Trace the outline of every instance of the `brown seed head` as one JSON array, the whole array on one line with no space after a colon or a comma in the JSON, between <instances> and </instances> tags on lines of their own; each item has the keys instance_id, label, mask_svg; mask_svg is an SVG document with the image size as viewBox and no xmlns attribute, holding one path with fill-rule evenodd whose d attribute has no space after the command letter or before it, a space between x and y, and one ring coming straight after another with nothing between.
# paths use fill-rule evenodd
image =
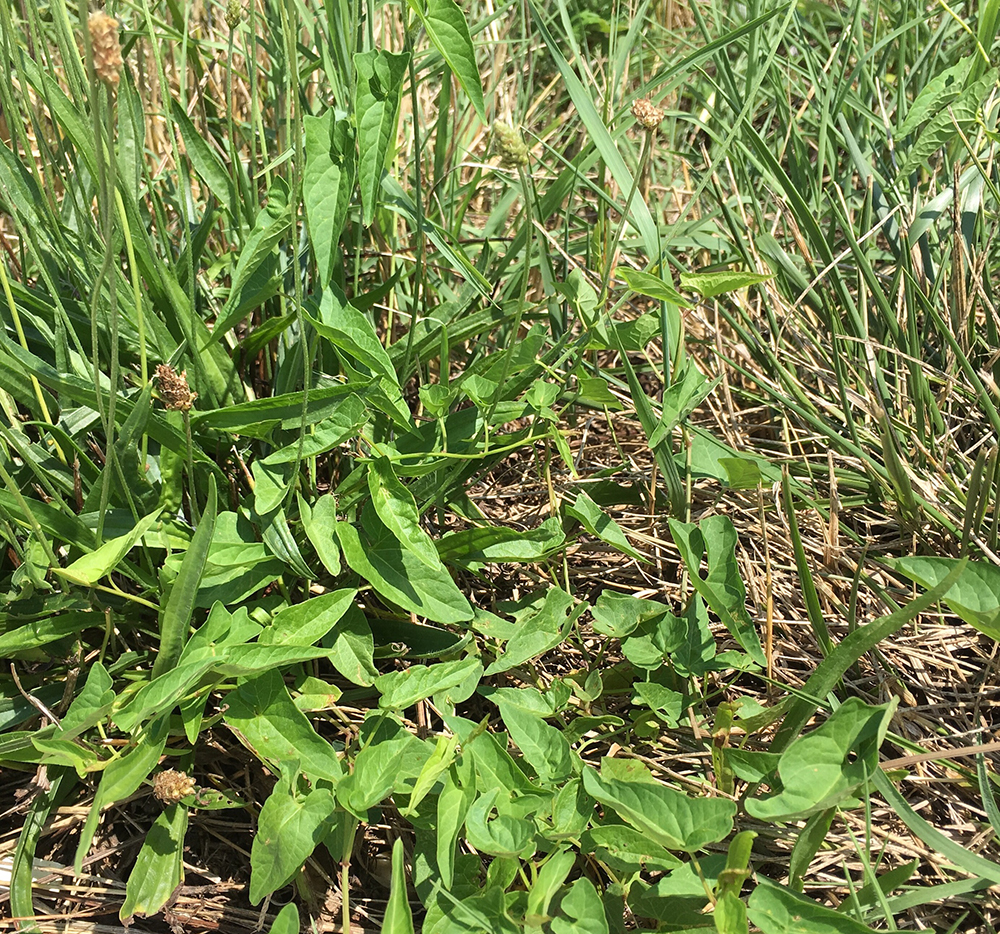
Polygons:
<instances>
[{"instance_id":1,"label":"brown seed head","mask_svg":"<svg viewBox=\"0 0 1000 934\"><path fill-rule=\"evenodd\" d=\"M119 24L117 20L103 12L96 12L90 15L88 22L95 71L97 78L113 89L117 89L120 78L120 70L123 64L119 39Z\"/></svg>"},{"instance_id":2,"label":"brown seed head","mask_svg":"<svg viewBox=\"0 0 1000 934\"><path fill-rule=\"evenodd\" d=\"M156 369L156 377L160 384L160 397L163 401L163 408L179 412L188 412L198 397L198 393L192 392L187 380L187 370L179 374L169 363L161 363Z\"/></svg>"},{"instance_id":3,"label":"brown seed head","mask_svg":"<svg viewBox=\"0 0 1000 934\"><path fill-rule=\"evenodd\" d=\"M665 115L664 112L647 99L638 99L631 105L631 112L641 126L648 131L655 130L663 120Z\"/></svg>"},{"instance_id":4,"label":"brown seed head","mask_svg":"<svg viewBox=\"0 0 1000 934\"><path fill-rule=\"evenodd\" d=\"M157 773L153 779L153 793L164 805L171 805L194 793L197 787L195 781L184 772L171 769Z\"/></svg>"}]
</instances>

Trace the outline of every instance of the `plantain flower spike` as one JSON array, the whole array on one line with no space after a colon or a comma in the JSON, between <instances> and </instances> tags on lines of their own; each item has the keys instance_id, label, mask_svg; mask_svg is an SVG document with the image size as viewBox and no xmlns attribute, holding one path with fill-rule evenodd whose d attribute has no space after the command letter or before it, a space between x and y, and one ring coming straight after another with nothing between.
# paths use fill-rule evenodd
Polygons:
<instances>
[{"instance_id":1,"label":"plantain flower spike","mask_svg":"<svg viewBox=\"0 0 1000 934\"><path fill-rule=\"evenodd\" d=\"M229 0L226 7L225 20L230 30L235 29L240 22L242 17L242 7L241 0Z\"/></svg>"},{"instance_id":2,"label":"plantain flower spike","mask_svg":"<svg viewBox=\"0 0 1000 934\"><path fill-rule=\"evenodd\" d=\"M176 804L184 798L194 793L197 788L195 781L184 772L170 769L157 773L153 779L153 793L163 804L168 805Z\"/></svg>"},{"instance_id":3,"label":"plantain flower spike","mask_svg":"<svg viewBox=\"0 0 1000 934\"><path fill-rule=\"evenodd\" d=\"M119 25L118 20L100 11L90 15L88 22L95 71L97 78L113 90L117 89L120 79L120 71L123 63L119 38Z\"/></svg>"},{"instance_id":4,"label":"plantain flower spike","mask_svg":"<svg viewBox=\"0 0 1000 934\"><path fill-rule=\"evenodd\" d=\"M636 99L631 106L631 111L636 120L645 130L650 131L656 130L665 117L664 112L647 99Z\"/></svg>"},{"instance_id":5,"label":"plantain flower spike","mask_svg":"<svg viewBox=\"0 0 1000 934\"><path fill-rule=\"evenodd\" d=\"M508 168L519 168L527 165L529 161L529 149L518 132L506 123L500 122L494 122L492 130L495 150L500 156L501 165Z\"/></svg>"},{"instance_id":6,"label":"plantain flower spike","mask_svg":"<svg viewBox=\"0 0 1000 934\"><path fill-rule=\"evenodd\" d=\"M197 397L197 393L193 393L190 389L187 379L186 371L178 374L171 365L161 364L156 367L156 376L159 382L160 394L166 410L189 411Z\"/></svg>"}]
</instances>

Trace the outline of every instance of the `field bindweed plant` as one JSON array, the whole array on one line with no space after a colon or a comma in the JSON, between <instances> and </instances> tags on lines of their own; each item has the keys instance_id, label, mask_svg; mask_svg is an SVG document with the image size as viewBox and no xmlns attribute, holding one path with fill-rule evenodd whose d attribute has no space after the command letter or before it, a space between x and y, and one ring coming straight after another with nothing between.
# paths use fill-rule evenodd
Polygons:
<instances>
[{"instance_id":1,"label":"field bindweed plant","mask_svg":"<svg viewBox=\"0 0 1000 934\"><path fill-rule=\"evenodd\" d=\"M985 636L999 639L992 284L996 70L988 66L997 14L987 3L974 36L952 15L759 3L734 13L694 3L686 33L648 2L597 13L586 5L268 2L21 7L0 0L1 102L7 130L0 152L3 318L0 334L0 603L0 769L25 795L2 819L20 821L11 856L10 913L24 931L40 931L36 859L60 859L79 876L109 846L120 922L163 914L172 923L194 870L239 880L238 900L278 934L372 917L386 934L656 930L779 934L892 929L905 912L1000 884L1000 865L934 829L879 766L883 743L923 750L898 730L896 699L871 704L848 679L886 641L942 601ZM870 495L911 539L878 569L859 560L853 587L897 587L871 620L831 620L799 508L831 520L839 501L813 463L822 446L850 463L839 474L841 496ZM738 524L725 505L775 487L777 506L761 522L787 531L795 594L819 650L813 670L789 685L775 672L771 613L749 589ZM909 884L917 863L888 867L859 844L864 869L836 906L811 868L844 815L870 813L875 793L957 872L939 884ZM782 457L709 431L695 419L722 395L732 409L782 411ZM215 831L217 810L239 829L238 862L214 869L194 842ZM1000 833L991 775L982 757L974 777L992 831ZM585 469L588 432L604 432L611 466ZM691 183L677 205L657 203L684 172ZM596 577L580 568L589 551L608 563ZM114 850L123 819L140 838ZM933 228L957 196L949 235ZM951 439L957 406L975 411ZM695 158L675 151L691 126ZM53 846L53 818L74 815Z\"/></svg>"}]
</instances>

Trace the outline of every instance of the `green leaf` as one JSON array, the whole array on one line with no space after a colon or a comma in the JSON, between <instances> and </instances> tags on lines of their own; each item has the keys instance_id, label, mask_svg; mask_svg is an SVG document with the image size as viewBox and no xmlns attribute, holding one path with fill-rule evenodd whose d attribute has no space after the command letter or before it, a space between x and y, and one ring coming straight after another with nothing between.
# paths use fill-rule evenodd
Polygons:
<instances>
[{"instance_id":1,"label":"green leaf","mask_svg":"<svg viewBox=\"0 0 1000 934\"><path fill-rule=\"evenodd\" d=\"M368 413L367 407L360 397L353 393L338 404L333 414L319 422L311 433L305 434L301 444L301 458L316 457L333 449L355 435L358 429L366 421ZM269 466L294 462L300 458L300 442L296 441L275 451L262 461Z\"/></svg>"},{"instance_id":2,"label":"green leaf","mask_svg":"<svg viewBox=\"0 0 1000 934\"><path fill-rule=\"evenodd\" d=\"M565 538L560 521L555 517L546 520L533 530L525 531L499 526L487 526L466 529L444 535L436 544L438 554L443 561L465 567L488 563L538 562L563 546Z\"/></svg>"},{"instance_id":3,"label":"green leaf","mask_svg":"<svg viewBox=\"0 0 1000 934\"><path fill-rule=\"evenodd\" d=\"M588 793L601 803L615 810L620 817L667 849L692 853L725 838L732 830L736 806L734 802L715 798L693 798L658 783L623 781L602 778L593 768L585 767L583 772L584 786Z\"/></svg>"},{"instance_id":4,"label":"green leaf","mask_svg":"<svg viewBox=\"0 0 1000 934\"><path fill-rule=\"evenodd\" d=\"M629 269L620 269L619 274L631 290L650 297L677 305L687 307L691 304L668 283L659 276L650 273Z\"/></svg>"},{"instance_id":5,"label":"green leaf","mask_svg":"<svg viewBox=\"0 0 1000 934\"><path fill-rule=\"evenodd\" d=\"M575 881L559 904L559 915L550 922L553 934L609 934L609 927L603 903L593 883L588 878L580 878Z\"/></svg>"},{"instance_id":6,"label":"green leaf","mask_svg":"<svg viewBox=\"0 0 1000 934\"><path fill-rule=\"evenodd\" d=\"M501 814L491 820L489 816L500 790L495 787L479 796L470 808L466 818L466 834L469 841L480 852L503 857L517 857L523 855L533 840L535 835L533 822L524 820L508 814Z\"/></svg>"},{"instance_id":7,"label":"green leaf","mask_svg":"<svg viewBox=\"0 0 1000 934\"><path fill-rule=\"evenodd\" d=\"M588 608L584 602L574 607L574 598L558 587L549 587L540 603L536 600L532 609L518 624L504 651L485 671L487 676L503 672L522 664L552 649L563 641L573 623Z\"/></svg>"},{"instance_id":8,"label":"green leaf","mask_svg":"<svg viewBox=\"0 0 1000 934\"><path fill-rule=\"evenodd\" d=\"M658 843L651 840L647 834L625 824L609 824L588 829L581 835L581 847L584 852L591 853L617 871L632 874L645 870L668 872L682 864L679 859Z\"/></svg>"},{"instance_id":9,"label":"green leaf","mask_svg":"<svg viewBox=\"0 0 1000 934\"><path fill-rule=\"evenodd\" d=\"M756 629L746 609L746 593L735 554L737 535L731 520L727 516L716 514L706 518L698 525L683 523L670 518L671 534L680 551L695 588L712 610L718 615L729 630L754 661L763 666L766 662ZM702 578L700 572L702 557L707 550L708 569L706 577Z\"/></svg>"},{"instance_id":10,"label":"green leaf","mask_svg":"<svg viewBox=\"0 0 1000 934\"><path fill-rule=\"evenodd\" d=\"M773 278L773 274L766 274L744 271L721 271L716 272L680 274L680 282L682 288L695 292L705 299L711 298L767 281Z\"/></svg>"},{"instance_id":11,"label":"green leaf","mask_svg":"<svg viewBox=\"0 0 1000 934\"><path fill-rule=\"evenodd\" d=\"M555 850L543 863L528 893L525 918L528 923L536 925L548 919L552 902L573 866L576 858L574 853L567 850Z\"/></svg>"},{"instance_id":12,"label":"green leaf","mask_svg":"<svg viewBox=\"0 0 1000 934\"><path fill-rule=\"evenodd\" d=\"M174 804L164 809L152 826L139 853L126 885L126 896L120 912L120 920L126 925L136 915L147 917L160 911L183 880L183 857L184 839L188 822L188 808L181 804Z\"/></svg>"},{"instance_id":13,"label":"green leaf","mask_svg":"<svg viewBox=\"0 0 1000 934\"><path fill-rule=\"evenodd\" d=\"M420 20L433 44L437 48L473 105L480 120L485 124L486 116L482 84L475 57L475 53L469 28L463 12L454 0L428 0L424 10L421 0L408 0L409 6Z\"/></svg>"},{"instance_id":14,"label":"green leaf","mask_svg":"<svg viewBox=\"0 0 1000 934\"><path fill-rule=\"evenodd\" d=\"M642 599L608 590L603 590L592 609L593 627L598 633L618 638L622 638L630 634L642 623L653 619L666 613L668 609L665 605L655 601Z\"/></svg>"},{"instance_id":15,"label":"green leaf","mask_svg":"<svg viewBox=\"0 0 1000 934\"><path fill-rule=\"evenodd\" d=\"M338 547L335 533L337 506L335 498L329 495L320 497L311 509L299 493L297 493L300 518L307 537L314 548L325 569L334 577L339 577L341 570L340 551Z\"/></svg>"},{"instance_id":16,"label":"green leaf","mask_svg":"<svg viewBox=\"0 0 1000 934\"><path fill-rule=\"evenodd\" d=\"M203 351L218 341L246 315L241 299L244 288L254 289L254 276L259 272L291 225L292 219L292 207L289 202L289 191L287 183L280 176L276 176L267 195L267 204L258 214L254 227L243 246L232 277L232 284L228 300L213 328L209 339L201 349Z\"/></svg>"},{"instance_id":17,"label":"green leaf","mask_svg":"<svg viewBox=\"0 0 1000 934\"><path fill-rule=\"evenodd\" d=\"M420 526L420 518L414 498L410 490L399 481L394 472L390 461L384 457L370 459L368 467L368 486L373 506L385 527L391 531L402 546L428 568L436 571L441 569L441 562L433 540Z\"/></svg>"},{"instance_id":18,"label":"green leaf","mask_svg":"<svg viewBox=\"0 0 1000 934\"><path fill-rule=\"evenodd\" d=\"M461 755L449 768L443 782L443 787L438 797L437 808L436 856L442 884L449 891L454 885L455 853L457 843L468 812L476 796L476 781L474 761L471 755Z\"/></svg>"},{"instance_id":19,"label":"green leaf","mask_svg":"<svg viewBox=\"0 0 1000 934\"><path fill-rule=\"evenodd\" d=\"M270 930L270 934L300 934L300 919L297 905L292 901L282 907L275 919Z\"/></svg>"},{"instance_id":20,"label":"green leaf","mask_svg":"<svg viewBox=\"0 0 1000 934\"><path fill-rule=\"evenodd\" d=\"M329 659L340 674L355 684L366 686L373 685L379 673L374 665L374 638L368 621L359 607L355 604L349 608L332 633L323 641L329 648Z\"/></svg>"},{"instance_id":21,"label":"green leaf","mask_svg":"<svg viewBox=\"0 0 1000 934\"><path fill-rule=\"evenodd\" d=\"M1000 640L1000 568L988 562L970 560L944 595L943 600L953 612L976 629L995 640ZM941 558L930 556L906 556L890 562L896 569L925 588L937 587L958 565L961 559Z\"/></svg>"},{"instance_id":22,"label":"green leaf","mask_svg":"<svg viewBox=\"0 0 1000 934\"><path fill-rule=\"evenodd\" d=\"M16 619L8 619L7 624L15 627L0 635L0 656L8 657L16 653L39 647L92 627L103 627L106 623L102 614L86 611L71 611L50 617L28 621L21 625L16 625Z\"/></svg>"},{"instance_id":23,"label":"green leaf","mask_svg":"<svg viewBox=\"0 0 1000 934\"><path fill-rule=\"evenodd\" d=\"M581 522L588 532L623 553L636 560L648 563L648 559L643 556L632 547L619 525L602 510L585 492L581 492L571 506L565 506L564 510L567 515Z\"/></svg>"},{"instance_id":24,"label":"green leaf","mask_svg":"<svg viewBox=\"0 0 1000 934\"><path fill-rule=\"evenodd\" d=\"M957 97L937 111L920 133L908 152L899 172L904 177L921 166L926 166L934 152L956 139L959 130L968 136L975 126L981 106L996 84L1000 70L992 68L973 84L964 88Z\"/></svg>"},{"instance_id":25,"label":"green leaf","mask_svg":"<svg viewBox=\"0 0 1000 934\"><path fill-rule=\"evenodd\" d=\"M482 674L482 663L475 657L469 657L461 660L426 666L414 665L403 671L386 673L377 678L374 684L380 693L379 708L403 710L426 698L460 684L475 673L477 678Z\"/></svg>"},{"instance_id":26,"label":"green leaf","mask_svg":"<svg viewBox=\"0 0 1000 934\"><path fill-rule=\"evenodd\" d=\"M363 224L368 227L373 220L388 152L395 137L398 110L403 81L409 61L409 53L394 54L381 50L355 53L356 83L354 101L359 153L358 172L363 210Z\"/></svg>"},{"instance_id":27,"label":"green leaf","mask_svg":"<svg viewBox=\"0 0 1000 934\"><path fill-rule=\"evenodd\" d=\"M54 569L57 573L75 583L92 587L114 570L130 550L158 519L161 511L159 508L140 520L129 533L106 542L97 549L81 557L64 569Z\"/></svg>"},{"instance_id":28,"label":"green leaf","mask_svg":"<svg viewBox=\"0 0 1000 934\"><path fill-rule=\"evenodd\" d=\"M967 55L950 67L939 72L921 88L894 135L897 140L905 140L921 123L935 116L959 96L975 59L976 55Z\"/></svg>"},{"instance_id":29,"label":"green leaf","mask_svg":"<svg viewBox=\"0 0 1000 934\"><path fill-rule=\"evenodd\" d=\"M217 498L215 476L211 475L209 482L208 502L181 565L180 570L170 589L160 622L160 640L159 649L152 671L152 679L156 678L175 666L183 648L202 577L205 570L216 522Z\"/></svg>"},{"instance_id":30,"label":"green leaf","mask_svg":"<svg viewBox=\"0 0 1000 934\"><path fill-rule=\"evenodd\" d=\"M408 898L406 875L404 861L405 857L402 838L397 837L393 844L390 895L387 903L381 930L383 934L414 934L413 918Z\"/></svg>"},{"instance_id":31,"label":"green leaf","mask_svg":"<svg viewBox=\"0 0 1000 934\"><path fill-rule=\"evenodd\" d=\"M205 181L213 196L231 212L236 204L235 193L233 189L232 178L220 159L201 133L195 128L177 97L171 97L171 115L180 132L186 153L198 175Z\"/></svg>"},{"instance_id":32,"label":"green leaf","mask_svg":"<svg viewBox=\"0 0 1000 934\"><path fill-rule=\"evenodd\" d=\"M298 780L293 760L289 759L283 765L280 778L261 809L251 851L251 874L249 895L251 904L256 905L266 896L286 885L300 869L316 847L330 831L330 819L334 811L333 792L327 788L317 787L304 794L297 789Z\"/></svg>"},{"instance_id":33,"label":"green leaf","mask_svg":"<svg viewBox=\"0 0 1000 934\"><path fill-rule=\"evenodd\" d=\"M343 588L304 601L300 603L283 609L276 614L270 627L263 630L258 640L259 645L279 645L310 646L318 642L334 627L352 605L357 591L352 588Z\"/></svg>"},{"instance_id":34,"label":"green leaf","mask_svg":"<svg viewBox=\"0 0 1000 934\"><path fill-rule=\"evenodd\" d=\"M380 383L402 424L409 424L410 412L403 399L394 367L369 318L350 304L342 291L332 283L324 291L315 316L304 310L300 312L320 335L353 360L364 365L376 376L380 378Z\"/></svg>"},{"instance_id":35,"label":"green leaf","mask_svg":"<svg viewBox=\"0 0 1000 934\"><path fill-rule=\"evenodd\" d=\"M343 775L343 768L330 744L318 735L306 717L295 706L279 672L272 669L246 680L226 696L227 709L224 715L226 722L239 738L258 758L274 767L283 762L299 761L304 774L311 779L325 779L335 784Z\"/></svg>"},{"instance_id":36,"label":"green leaf","mask_svg":"<svg viewBox=\"0 0 1000 934\"><path fill-rule=\"evenodd\" d=\"M782 790L762 798L750 798L746 803L747 812L753 816L770 822L802 819L842 803L865 785L878 768L878 752L895 705L871 706L851 696L820 727L794 740L781 755L777 768Z\"/></svg>"},{"instance_id":37,"label":"green leaf","mask_svg":"<svg viewBox=\"0 0 1000 934\"><path fill-rule=\"evenodd\" d=\"M157 765L165 747L168 733L168 718L160 718L147 725L139 737L134 749L124 755L115 758L106 766L78 842L74 864L77 875L81 874L84 859L93 839L103 809L132 795L141 785Z\"/></svg>"},{"instance_id":38,"label":"green leaf","mask_svg":"<svg viewBox=\"0 0 1000 934\"><path fill-rule=\"evenodd\" d=\"M494 695L493 699L497 703L501 716L513 739L529 764L533 767L541 782L550 785L568 777L573 770L574 757L568 741L561 730L547 723L540 717Z\"/></svg>"},{"instance_id":39,"label":"green leaf","mask_svg":"<svg viewBox=\"0 0 1000 934\"><path fill-rule=\"evenodd\" d=\"M799 895L762 876L758 876L758 884L749 898L748 913L750 921L764 934L871 934L872 929L840 913L825 907L812 900Z\"/></svg>"},{"instance_id":40,"label":"green leaf","mask_svg":"<svg viewBox=\"0 0 1000 934\"><path fill-rule=\"evenodd\" d=\"M353 129L347 117L338 119L332 108L319 117L305 116L303 120L305 140L305 167L302 180L303 199L309 236L317 266L319 286L325 286L330 282L341 260L339 244L355 182L355 145Z\"/></svg>"},{"instance_id":41,"label":"green leaf","mask_svg":"<svg viewBox=\"0 0 1000 934\"><path fill-rule=\"evenodd\" d=\"M336 532L348 565L370 583L380 595L406 610L440 623L459 623L472 619L473 611L467 600L444 569L433 572L400 546L396 538L383 524L373 509L364 509L362 520L364 538L354 526L344 522L337 522Z\"/></svg>"}]
</instances>

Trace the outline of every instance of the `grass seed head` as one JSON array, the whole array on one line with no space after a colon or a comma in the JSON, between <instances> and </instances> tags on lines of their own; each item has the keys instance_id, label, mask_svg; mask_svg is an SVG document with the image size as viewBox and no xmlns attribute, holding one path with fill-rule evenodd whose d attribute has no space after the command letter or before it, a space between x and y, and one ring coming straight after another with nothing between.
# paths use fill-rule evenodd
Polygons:
<instances>
[{"instance_id":1,"label":"grass seed head","mask_svg":"<svg viewBox=\"0 0 1000 934\"><path fill-rule=\"evenodd\" d=\"M226 23L230 30L236 29L242 18L242 5L241 0L229 0L226 8L225 19Z\"/></svg>"},{"instance_id":2,"label":"grass seed head","mask_svg":"<svg viewBox=\"0 0 1000 934\"><path fill-rule=\"evenodd\" d=\"M495 122L492 129L495 151L500 155L501 165L510 168L519 168L527 165L529 161L529 149L518 132L506 123L500 122Z\"/></svg>"},{"instance_id":3,"label":"grass seed head","mask_svg":"<svg viewBox=\"0 0 1000 934\"><path fill-rule=\"evenodd\" d=\"M190 390L187 379L186 371L178 374L171 365L162 364L157 366L156 373L160 389L160 395L166 409L180 411L189 411L198 395Z\"/></svg>"},{"instance_id":4,"label":"grass seed head","mask_svg":"<svg viewBox=\"0 0 1000 934\"><path fill-rule=\"evenodd\" d=\"M657 107L648 99L636 99L631 106L631 112L639 124L648 131L652 131L656 129L663 120L665 115L663 111Z\"/></svg>"},{"instance_id":5,"label":"grass seed head","mask_svg":"<svg viewBox=\"0 0 1000 934\"><path fill-rule=\"evenodd\" d=\"M117 20L103 12L95 12L88 18L88 26L93 54L94 68L98 79L113 89L117 89L120 78L120 71L123 63L119 38L119 24Z\"/></svg>"}]
</instances>

